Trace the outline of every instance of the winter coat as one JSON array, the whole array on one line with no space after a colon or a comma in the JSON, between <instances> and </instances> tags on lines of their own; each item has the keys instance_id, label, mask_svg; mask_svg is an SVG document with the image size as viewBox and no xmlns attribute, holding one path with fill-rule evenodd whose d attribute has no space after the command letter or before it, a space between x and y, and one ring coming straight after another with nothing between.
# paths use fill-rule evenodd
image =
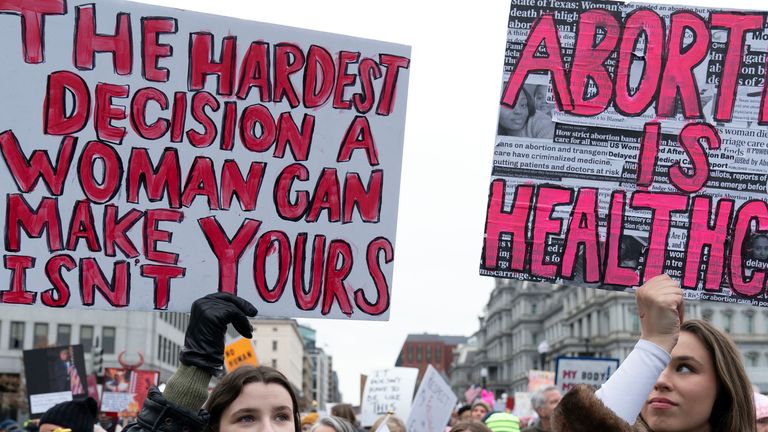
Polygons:
<instances>
[{"instance_id":1,"label":"winter coat","mask_svg":"<svg viewBox=\"0 0 768 432\"><path fill-rule=\"evenodd\" d=\"M155 387L151 388L135 423L129 424L122 432L203 432L206 428L208 421L208 414L203 410L196 414L189 410L180 406L174 404L165 399L160 391Z\"/></svg>"},{"instance_id":2,"label":"winter coat","mask_svg":"<svg viewBox=\"0 0 768 432\"><path fill-rule=\"evenodd\" d=\"M553 432L652 432L642 419L638 417L636 423L631 426L603 404L603 402L595 396L593 388L586 385L577 385L567 392L557 406L553 418Z\"/></svg>"}]
</instances>

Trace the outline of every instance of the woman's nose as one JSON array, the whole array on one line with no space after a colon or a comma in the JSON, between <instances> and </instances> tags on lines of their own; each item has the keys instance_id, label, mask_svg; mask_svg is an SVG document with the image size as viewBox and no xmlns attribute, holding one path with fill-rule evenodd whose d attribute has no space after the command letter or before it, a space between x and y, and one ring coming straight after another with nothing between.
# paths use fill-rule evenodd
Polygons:
<instances>
[{"instance_id":1,"label":"woman's nose","mask_svg":"<svg viewBox=\"0 0 768 432\"><path fill-rule=\"evenodd\" d=\"M657 380L654 386L654 390L661 391L670 391L672 387L670 379L670 369L666 368L661 374Z\"/></svg>"}]
</instances>

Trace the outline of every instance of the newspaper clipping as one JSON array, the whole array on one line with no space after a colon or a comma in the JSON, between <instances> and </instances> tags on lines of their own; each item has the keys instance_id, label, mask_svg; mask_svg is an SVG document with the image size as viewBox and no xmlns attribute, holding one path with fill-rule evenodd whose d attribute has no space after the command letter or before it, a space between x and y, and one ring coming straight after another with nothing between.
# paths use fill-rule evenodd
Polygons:
<instances>
[{"instance_id":1,"label":"newspaper clipping","mask_svg":"<svg viewBox=\"0 0 768 432\"><path fill-rule=\"evenodd\" d=\"M765 288L768 269L768 105L766 78L768 31L765 12L599 1L515 0L510 8L503 84L480 271L482 275L530 280L557 281L622 291L663 272L679 280L687 297L768 307Z\"/></svg>"}]
</instances>

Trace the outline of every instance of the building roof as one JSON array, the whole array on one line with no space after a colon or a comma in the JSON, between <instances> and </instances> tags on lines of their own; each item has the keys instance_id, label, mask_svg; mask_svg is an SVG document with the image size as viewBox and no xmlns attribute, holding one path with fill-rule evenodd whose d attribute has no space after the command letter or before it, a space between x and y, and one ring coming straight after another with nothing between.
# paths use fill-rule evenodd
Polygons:
<instances>
[{"instance_id":1,"label":"building roof","mask_svg":"<svg viewBox=\"0 0 768 432\"><path fill-rule=\"evenodd\" d=\"M456 345L466 343L468 338L464 336L447 336L425 333L420 334L409 334L406 339L406 342L442 342L448 345Z\"/></svg>"}]
</instances>

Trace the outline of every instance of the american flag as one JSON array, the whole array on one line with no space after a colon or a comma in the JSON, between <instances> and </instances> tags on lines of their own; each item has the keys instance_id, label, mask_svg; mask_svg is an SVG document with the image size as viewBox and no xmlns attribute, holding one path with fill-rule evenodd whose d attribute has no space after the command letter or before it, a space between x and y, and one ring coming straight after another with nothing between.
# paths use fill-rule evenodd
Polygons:
<instances>
[{"instance_id":1,"label":"american flag","mask_svg":"<svg viewBox=\"0 0 768 432\"><path fill-rule=\"evenodd\" d=\"M84 394L85 392L80 377L74 364L70 364L68 368L70 379L70 385L71 391L73 395Z\"/></svg>"}]
</instances>

